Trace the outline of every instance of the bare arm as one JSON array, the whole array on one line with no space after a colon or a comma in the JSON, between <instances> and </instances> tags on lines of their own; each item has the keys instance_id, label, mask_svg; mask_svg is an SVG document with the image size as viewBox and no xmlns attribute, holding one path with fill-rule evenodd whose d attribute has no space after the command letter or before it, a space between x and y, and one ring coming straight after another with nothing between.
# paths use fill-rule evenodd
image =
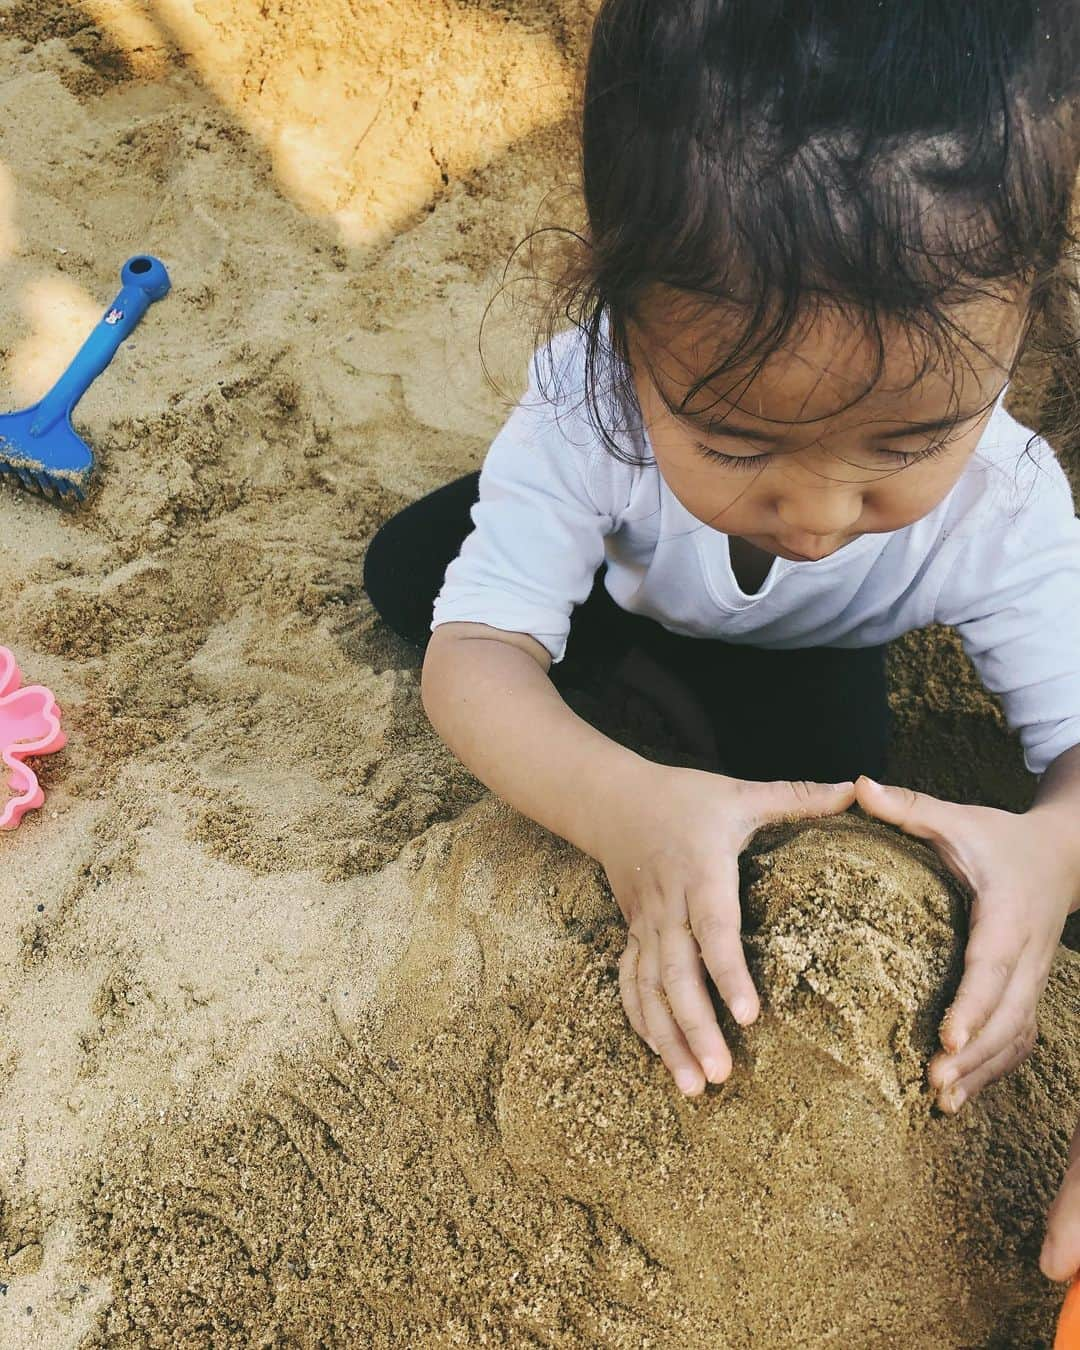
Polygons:
<instances>
[{"instance_id":1,"label":"bare arm","mask_svg":"<svg viewBox=\"0 0 1080 1350\"><path fill-rule=\"evenodd\" d=\"M1056 757L1039 782L1034 802L1028 813L1057 825L1054 837L1058 846L1066 856L1071 854L1077 879L1076 893L1069 912L1080 908L1080 744Z\"/></svg>"},{"instance_id":2,"label":"bare arm","mask_svg":"<svg viewBox=\"0 0 1080 1350\"><path fill-rule=\"evenodd\" d=\"M1055 1281L1072 1278L1080 1265L1080 1126L1078 1126L1070 1148L1069 1165L1060 1190L1051 1208L1040 1262L1043 1273ZM1059 814L1062 822L1061 844L1080 852L1077 841L1080 836L1080 746L1076 746L1056 758L1042 777L1032 810ZM1080 906L1080 880L1077 891L1073 912ZM1080 858L1076 873L1080 879Z\"/></svg>"},{"instance_id":3,"label":"bare arm","mask_svg":"<svg viewBox=\"0 0 1080 1350\"><path fill-rule=\"evenodd\" d=\"M507 803L595 857L603 855L601 803L609 804L622 793L640 794L658 766L609 739L575 714L564 702L546 674L551 664L547 650L531 636L500 631L479 623L449 623L436 627L426 653L421 690L425 712L443 740L479 779Z\"/></svg>"}]
</instances>

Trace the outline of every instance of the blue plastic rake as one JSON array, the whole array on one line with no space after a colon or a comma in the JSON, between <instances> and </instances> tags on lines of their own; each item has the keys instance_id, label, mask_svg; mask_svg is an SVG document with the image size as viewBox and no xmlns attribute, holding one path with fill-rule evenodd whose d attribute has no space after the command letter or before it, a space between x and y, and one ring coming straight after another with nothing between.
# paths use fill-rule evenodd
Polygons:
<instances>
[{"instance_id":1,"label":"blue plastic rake","mask_svg":"<svg viewBox=\"0 0 1080 1350\"><path fill-rule=\"evenodd\" d=\"M148 255L138 255L125 262L121 273L122 289L55 386L41 401L22 411L0 415L0 473L13 476L29 489L59 501L84 500L95 463L93 451L72 427L71 412L96 378L104 371L124 340L131 334L151 304L167 295L171 283L163 262Z\"/></svg>"}]
</instances>

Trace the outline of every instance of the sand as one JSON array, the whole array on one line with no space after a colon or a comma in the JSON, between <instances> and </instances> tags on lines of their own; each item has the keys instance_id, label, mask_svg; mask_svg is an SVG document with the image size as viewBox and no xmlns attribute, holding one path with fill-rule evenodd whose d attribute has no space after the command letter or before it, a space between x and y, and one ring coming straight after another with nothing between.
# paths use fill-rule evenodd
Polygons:
<instances>
[{"instance_id":1,"label":"sand","mask_svg":"<svg viewBox=\"0 0 1080 1350\"><path fill-rule=\"evenodd\" d=\"M686 1102L626 1024L614 981L622 921L594 863L493 800L437 741L418 705L418 656L377 624L360 586L363 547L382 519L419 494L476 465L524 382L530 317L510 290L485 315L482 366L477 335L511 249L537 223L574 218L572 110L592 4L566 0L186 4L178 0L43 2L0 7L0 330L5 404L29 403L55 378L116 289L123 258L147 250L164 258L176 284L81 405L76 421L100 453L100 490L75 514L0 486L0 640L62 703L69 746L39 763L48 803L0 843L0 1345L17 1347L134 1346L1040 1346L1050 1332L1055 1296L1034 1265L1045 1207L1061 1175L1080 1071L1073 1041L1080 960L1063 948L1048 986L1037 1053L954 1122L933 1112L921 1076L959 959L964 907L929 853L860 820L761 837L744 870L751 960L767 998L761 1025L739 1039L731 1083ZM1022 809L1032 794L1016 743L945 630L897 643L890 671L898 726L890 776L938 794ZM1030 371L1009 396L1017 415L1037 419L1039 377Z\"/></svg>"}]
</instances>

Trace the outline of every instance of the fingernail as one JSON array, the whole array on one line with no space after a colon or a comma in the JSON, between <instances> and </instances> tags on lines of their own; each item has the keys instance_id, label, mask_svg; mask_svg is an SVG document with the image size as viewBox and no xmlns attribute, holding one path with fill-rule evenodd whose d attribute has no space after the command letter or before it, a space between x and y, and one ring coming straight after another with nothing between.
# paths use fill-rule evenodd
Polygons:
<instances>
[{"instance_id":1,"label":"fingernail","mask_svg":"<svg viewBox=\"0 0 1080 1350\"><path fill-rule=\"evenodd\" d=\"M848 790L854 787L854 782L850 780L836 783L829 785L835 790L839 791Z\"/></svg>"},{"instance_id":2,"label":"fingernail","mask_svg":"<svg viewBox=\"0 0 1080 1350\"><path fill-rule=\"evenodd\" d=\"M944 1068L938 1076L940 1089L947 1089L952 1083L956 1081L958 1074L956 1068Z\"/></svg>"},{"instance_id":3,"label":"fingernail","mask_svg":"<svg viewBox=\"0 0 1080 1350\"><path fill-rule=\"evenodd\" d=\"M882 785L868 775L864 774L863 773L862 778L872 786L876 787L880 787Z\"/></svg>"},{"instance_id":4,"label":"fingernail","mask_svg":"<svg viewBox=\"0 0 1080 1350\"><path fill-rule=\"evenodd\" d=\"M731 1006L731 1011L734 1018L740 1025L744 1025L751 1021L754 1013L754 1004L748 1000L741 999L735 1001Z\"/></svg>"},{"instance_id":5,"label":"fingernail","mask_svg":"<svg viewBox=\"0 0 1080 1350\"><path fill-rule=\"evenodd\" d=\"M685 1093L689 1094L693 1093L697 1090L699 1085L697 1076L691 1070L681 1070L676 1075L676 1082L680 1089Z\"/></svg>"},{"instance_id":6,"label":"fingernail","mask_svg":"<svg viewBox=\"0 0 1080 1350\"><path fill-rule=\"evenodd\" d=\"M946 1094L945 1101L946 1109L955 1114L961 1107L966 1099L966 1093L963 1089L957 1088Z\"/></svg>"},{"instance_id":7,"label":"fingernail","mask_svg":"<svg viewBox=\"0 0 1080 1350\"><path fill-rule=\"evenodd\" d=\"M705 1059L702 1066L709 1081L715 1083L722 1081L721 1075L722 1071L719 1063L710 1059Z\"/></svg>"}]
</instances>

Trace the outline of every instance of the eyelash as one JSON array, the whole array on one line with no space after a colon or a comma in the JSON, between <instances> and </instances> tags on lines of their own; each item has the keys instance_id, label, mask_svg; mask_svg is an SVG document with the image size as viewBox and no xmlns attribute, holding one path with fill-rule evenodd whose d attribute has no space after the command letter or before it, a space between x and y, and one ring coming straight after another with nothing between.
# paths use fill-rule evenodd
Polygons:
<instances>
[{"instance_id":1,"label":"eyelash","mask_svg":"<svg viewBox=\"0 0 1080 1350\"><path fill-rule=\"evenodd\" d=\"M696 449L706 458L730 468L745 470L762 465L775 456L768 452L750 456L735 456L729 455L696 442ZM943 453L947 447L947 442L939 442L918 453L899 452L880 448L876 453L892 457L893 464L898 468L904 468L915 462L933 458Z\"/></svg>"}]
</instances>

